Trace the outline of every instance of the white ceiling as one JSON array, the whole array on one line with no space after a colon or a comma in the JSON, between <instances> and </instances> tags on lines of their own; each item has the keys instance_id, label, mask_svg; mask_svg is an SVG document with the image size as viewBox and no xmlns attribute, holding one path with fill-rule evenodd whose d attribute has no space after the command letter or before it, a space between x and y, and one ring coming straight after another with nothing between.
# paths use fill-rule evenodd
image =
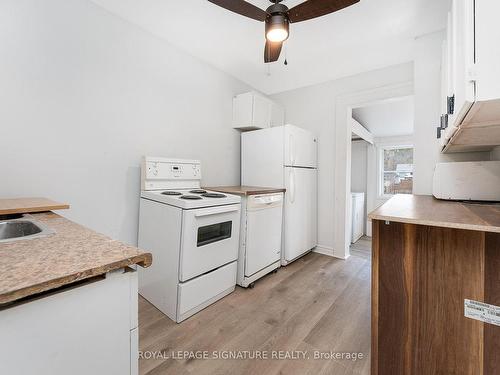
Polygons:
<instances>
[{"instance_id":1,"label":"white ceiling","mask_svg":"<svg viewBox=\"0 0 500 375\"><path fill-rule=\"evenodd\" d=\"M414 97L408 97L393 99L362 107L353 109L352 117L356 120L372 133L376 137L384 137L408 135L413 134L414 128Z\"/></svg>"},{"instance_id":2,"label":"white ceiling","mask_svg":"<svg viewBox=\"0 0 500 375\"><path fill-rule=\"evenodd\" d=\"M239 15L221 8L205 0L91 0L108 10L166 40L174 45L268 94L284 91L413 60L414 37L444 28L450 0L363 0L359 3L335 13L315 19L291 25L290 37L286 43L279 62L269 64L263 64L264 28L263 23ZM248 0L252 3L264 9L271 4L268 0ZM290 7L302 2L302 0L285 0L284 4ZM289 65L283 65L285 50Z\"/></svg>"}]
</instances>

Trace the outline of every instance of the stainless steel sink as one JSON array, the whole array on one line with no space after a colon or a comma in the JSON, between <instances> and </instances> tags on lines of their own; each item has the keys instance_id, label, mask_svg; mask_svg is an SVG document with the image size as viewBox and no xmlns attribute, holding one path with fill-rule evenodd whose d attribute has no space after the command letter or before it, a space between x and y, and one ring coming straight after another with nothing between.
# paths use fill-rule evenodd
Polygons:
<instances>
[{"instance_id":1,"label":"stainless steel sink","mask_svg":"<svg viewBox=\"0 0 500 375\"><path fill-rule=\"evenodd\" d=\"M41 223L29 217L28 215L24 215L23 217L18 219L4 220L0 221L0 243L43 237L54 233L54 232Z\"/></svg>"}]
</instances>

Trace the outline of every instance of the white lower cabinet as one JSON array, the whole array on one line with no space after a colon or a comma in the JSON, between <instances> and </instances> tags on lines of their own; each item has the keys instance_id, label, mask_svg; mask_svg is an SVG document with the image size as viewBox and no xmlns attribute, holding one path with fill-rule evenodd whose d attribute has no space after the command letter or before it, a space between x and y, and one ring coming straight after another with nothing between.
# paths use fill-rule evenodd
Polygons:
<instances>
[{"instance_id":1,"label":"white lower cabinet","mask_svg":"<svg viewBox=\"0 0 500 375\"><path fill-rule=\"evenodd\" d=\"M137 275L135 271L122 269L107 274L102 278L93 279L71 287L65 287L44 295L14 303L0 308L0 374L33 375L85 375L92 374L121 375L138 373L137 295Z\"/></svg>"}]
</instances>

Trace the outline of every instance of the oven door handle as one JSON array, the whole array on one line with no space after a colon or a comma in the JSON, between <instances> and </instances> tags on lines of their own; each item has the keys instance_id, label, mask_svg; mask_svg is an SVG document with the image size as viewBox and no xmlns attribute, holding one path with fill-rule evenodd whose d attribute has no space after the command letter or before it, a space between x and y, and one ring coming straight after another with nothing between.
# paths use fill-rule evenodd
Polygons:
<instances>
[{"instance_id":1,"label":"oven door handle","mask_svg":"<svg viewBox=\"0 0 500 375\"><path fill-rule=\"evenodd\" d=\"M207 210L200 212L195 213L195 217L202 217L220 214L226 213L235 212L239 211L239 207L228 207L224 208L219 208Z\"/></svg>"}]
</instances>

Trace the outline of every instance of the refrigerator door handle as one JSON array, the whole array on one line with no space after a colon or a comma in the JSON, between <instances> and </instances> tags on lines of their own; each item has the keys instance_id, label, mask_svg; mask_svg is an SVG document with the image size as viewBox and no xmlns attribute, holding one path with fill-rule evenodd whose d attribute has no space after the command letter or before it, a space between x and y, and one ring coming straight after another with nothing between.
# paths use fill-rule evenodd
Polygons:
<instances>
[{"instance_id":1,"label":"refrigerator door handle","mask_svg":"<svg viewBox=\"0 0 500 375\"><path fill-rule=\"evenodd\" d=\"M290 168L290 202L293 203L294 203L295 199L295 172L293 168Z\"/></svg>"}]
</instances>

